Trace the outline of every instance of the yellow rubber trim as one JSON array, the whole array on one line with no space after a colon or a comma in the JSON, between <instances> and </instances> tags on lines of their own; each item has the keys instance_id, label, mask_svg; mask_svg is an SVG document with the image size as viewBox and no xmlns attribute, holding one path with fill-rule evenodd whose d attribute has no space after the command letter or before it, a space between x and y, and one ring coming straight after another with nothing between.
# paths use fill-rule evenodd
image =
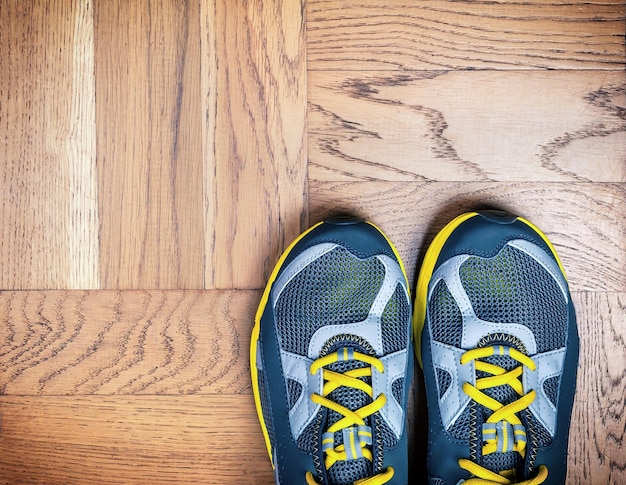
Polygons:
<instances>
[{"instance_id":1,"label":"yellow rubber trim","mask_svg":"<svg viewBox=\"0 0 626 485\"><path fill-rule=\"evenodd\" d=\"M423 367L421 353L421 334L423 329L426 314L428 285L431 278L440 253L445 243L456 228L461 224L469 219L478 215L478 212L468 212L457 217L447 224L434 238L427 251L419 273L414 307L413 324L413 332L415 351L420 367Z\"/></svg>"},{"instance_id":2,"label":"yellow rubber trim","mask_svg":"<svg viewBox=\"0 0 626 485\"><path fill-rule=\"evenodd\" d=\"M554 247L550 241L545 235L542 231L529 221L521 217L517 217L517 220L527 225L537 233L547 245L550 249L565 279L567 280L566 274L559 257Z\"/></svg>"},{"instance_id":3,"label":"yellow rubber trim","mask_svg":"<svg viewBox=\"0 0 626 485\"><path fill-rule=\"evenodd\" d=\"M257 344L260 332L260 320L264 312L268 301L272 286L276 279L279 272L292 249L308 234L316 228L325 222L322 221L309 228L294 240L282 254L270 276L269 280L264 291L255 316L255 322L252 331L250 346L250 365L253 392L256 408L272 467L274 467L272 450L267 427L264 421L259 390L258 374L257 369Z\"/></svg>"}]
</instances>

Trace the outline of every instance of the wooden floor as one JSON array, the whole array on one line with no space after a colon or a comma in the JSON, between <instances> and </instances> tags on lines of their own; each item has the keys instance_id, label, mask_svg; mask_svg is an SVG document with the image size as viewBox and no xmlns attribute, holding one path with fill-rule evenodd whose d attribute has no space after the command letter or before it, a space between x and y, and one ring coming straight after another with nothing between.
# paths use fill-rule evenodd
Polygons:
<instances>
[{"instance_id":1,"label":"wooden floor","mask_svg":"<svg viewBox=\"0 0 626 485\"><path fill-rule=\"evenodd\" d=\"M0 484L149 483L272 484L273 480L253 402L249 375L248 348L253 315L268 274L285 246L310 224L336 213L353 213L377 223L397 245L413 280L428 243L449 219L470 208L503 208L531 219L553 240L567 271L578 315L581 348L578 388L573 412L568 484L626 484L626 3L612 0L525 1L283 0L0 0L0 480ZM413 468L416 484L423 475L424 405L418 379L414 410Z\"/></svg>"}]
</instances>

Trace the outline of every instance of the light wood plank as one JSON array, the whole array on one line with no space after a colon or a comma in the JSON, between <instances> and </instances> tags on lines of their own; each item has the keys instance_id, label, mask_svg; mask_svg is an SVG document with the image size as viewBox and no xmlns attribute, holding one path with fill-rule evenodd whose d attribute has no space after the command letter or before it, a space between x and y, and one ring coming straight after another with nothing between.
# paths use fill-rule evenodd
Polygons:
<instances>
[{"instance_id":1,"label":"light wood plank","mask_svg":"<svg viewBox=\"0 0 626 485\"><path fill-rule=\"evenodd\" d=\"M274 484L273 475L251 396L214 395L177 397L150 396L112 397L91 396L79 397L0 397L0 407L2 414L2 432L0 436L0 480L4 483L34 483L59 484L100 483L104 484L207 483L237 483Z\"/></svg>"},{"instance_id":2,"label":"light wood plank","mask_svg":"<svg viewBox=\"0 0 626 485\"><path fill-rule=\"evenodd\" d=\"M0 138L0 288L24 289L29 288L99 288L98 258L98 227L96 167L93 11L91 1L62 2L12 0L1 3L0 12Z\"/></svg>"},{"instance_id":3,"label":"light wood plank","mask_svg":"<svg viewBox=\"0 0 626 485\"><path fill-rule=\"evenodd\" d=\"M567 484L626 484L626 401L624 393L626 386L626 294L583 293L572 295L576 307L581 344L577 388L573 411L569 447L570 456Z\"/></svg>"},{"instance_id":4,"label":"light wood plank","mask_svg":"<svg viewBox=\"0 0 626 485\"><path fill-rule=\"evenodd\" d=\"M206 221L206 287L211 288L259 288L263 286L281 252L308 224L306 205L306 73L304 0L287 2L273 0L261 2L208 2L203 6L202 25L203 51L203 92L205 96L204 150L206 181L205 199Z\"/></svg>"},{"instance_id":5,"label":"light wood plank","mask_svg":"<svg viewBox=\"0 0 626 485\"><path fill-rule=\"evenodd\" d=\"M410 281L415 281L415 272L435 234L457 215L472 209L499 208L527 218L537 225L553 242L563 262L571 289L578 291L626 291L626 255L626 221L623 216L626 209L626 184L572 183L511 183L469 182L459 183L437 182L312 182L310 187L312 223L339 213L353 214L373 222L380 226L397 246L409 273Z\"/></svg>"},{"instance_id":6,"label":"light wood plank","mask_svg":"<svg viewBox=\"0 0 626 485\"><path fill-rule=\"evenodd\" d=\"M547 2L542 0L489 2L432 0L416 2L393 0L363 2L355 0L309 0L307 4L308 30L308 53L311 69L387 70L464 69L623 69L625 58L623 37L625 32L625 6L622 0L592 1Z\"/></svg>"},{"instance_id":7,"label":"light wood plank","mask_svg":"<svg viewBox=\"0 0 626 485\"><path fill-rule=\"evenodd\" d=\"M204 288L204 240L202 137L202 111L198 101L200 97L200 40L199 5L197 1L136 2L97 0L95 5L98 159L100 230L100 260L102 287L115 289L134 288Z\"/></svg>"},{"instance_id":8,"label":"light wood plank","mask_svg":"<svg viewBox=\"0 0 626 485\"><path fill-rule=\"evenodd\" d=\"M358 179L409 180L593 181L626 182L626 106L624 97L626 78L622 72L580 71L526 72L431 72L411 73L342 71L338 72L314 72L309 74L309 177L313 180L351 180Z\"/></svg>"},{"instance_id":9,"label":"light wood plank","mask_svg":"<svg viewBox=\"0 0 626 485\"><path fill-rule=\"evenodd\" d=\"M127 291L67 292L0 292L0 395L106 395L129 394L250 393L249 344L254 315L260 296L259 291Z\"/></svg>"}]
</instances>

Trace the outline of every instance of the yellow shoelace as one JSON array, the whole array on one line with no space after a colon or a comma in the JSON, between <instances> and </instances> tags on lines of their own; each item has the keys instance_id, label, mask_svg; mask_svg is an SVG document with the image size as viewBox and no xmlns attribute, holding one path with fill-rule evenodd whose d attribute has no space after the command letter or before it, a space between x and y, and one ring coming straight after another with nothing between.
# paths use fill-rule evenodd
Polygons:
<instances>
[{"instance_id":1,"label":"yellow shoelace","mask_svg":"<svg viewBox=\"0 0 626 485\"><path fill-rule=\"evenodd\" d=\"M521 378L524 366L534 371L536 366L532 359L515 349L501 345L495 346L473 349L464 353L461 358L461 365L475 360L475 369L491 375L476 380L476 387L466 382L463 386L463 390L472 400L493 411L483 426L483 441L482 454L486 455L497 452L514 451L525 457L526 437L525 430L517 414L528 407L536 397L535 391L524 394ZM548 471L544 465L540 466L537 476L527 481L515 482L511 472L495 473L467 459L462 459L458 462L460 467L468 471L475 477L465 481L466 485L538 485L545 481ZM482 390L509 384L521 398L505 405L485 394ZM507 355L522 364L509 371L493 364L479 360L495 355Z\"/></svg>"},{"instance_id":2,"label":"yellow shoelace","mask_svg":"<svg viewBox=\"0 0 626 485\"><path fill-rule=\"evenodd\" d=\"M324 382L322 395L312 393L311 398L313 402L336 412L344 417L330 426L327 431L329 436L336 432L352 428L353 433L349 433L350 441L334 448L334 439L329 437L322 439L323 450L326 454L325 466L327 470L339 460L348 460L350 456L361 456L373 461L372 452L368 447L372 442L371 431L366 427L365 418L379 411L386 403L386 396L382 393L374 399L372 387L359 378L372 376L372 367L376 368L380 373L384 373L384 365L380 360L374 357L360 353L348 348L342 348L336 352L320 358L313 362L310 369L311 374L315 374L322 369ZM361 390L374 400L365 406L353 411L327 398L330 393L342 386ZM336 372L323 368L329 365L341 361L354 360L364 362L370 366L350 370L343 373ZM388 482L394 475L393 467L389 467L386 471L375 476L356 481L353 485L382 485ZM318 485L311 472L307 472L306 479L308 485Z\"/></svg>"}]
</instances>

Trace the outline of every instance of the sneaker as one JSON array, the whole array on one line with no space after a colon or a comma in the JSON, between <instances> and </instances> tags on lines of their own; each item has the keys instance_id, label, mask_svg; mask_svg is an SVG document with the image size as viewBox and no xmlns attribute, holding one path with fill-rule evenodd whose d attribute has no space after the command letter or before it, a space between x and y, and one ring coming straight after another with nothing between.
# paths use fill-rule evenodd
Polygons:
<instances>
[{"instance_id":1,"label":"sneaker","mask_svg":"<svg viewBox=\"0 0 626 485\"><path fill-rule=\"evenodd\" d=\"M428 250L419 276L414 317L416 352L424 371L429 420L427 467L430 485L483 484L561 484L565 482L569 425L574 393L578 358L578 339L574 309L563 269L555 250L544 234L526 220L498 211L465 213L448 224L435 238Z\"/></svg>"},{"instance_id":2,"label":"sneaker","mask_svg":"<svg viewBox=\"0 0 626 485\"><path fill-rule=\"evenodd\" d=\"M406 407L413 368L413 352L411 342L411 305L406 274L397 251L380 230L368 222L338 220L318 224L301 235L282 255L269 280L257 312L251 342L251 368L254 398L277 484L371 485L408 483Z\"/></svg>"}]
</instances>

